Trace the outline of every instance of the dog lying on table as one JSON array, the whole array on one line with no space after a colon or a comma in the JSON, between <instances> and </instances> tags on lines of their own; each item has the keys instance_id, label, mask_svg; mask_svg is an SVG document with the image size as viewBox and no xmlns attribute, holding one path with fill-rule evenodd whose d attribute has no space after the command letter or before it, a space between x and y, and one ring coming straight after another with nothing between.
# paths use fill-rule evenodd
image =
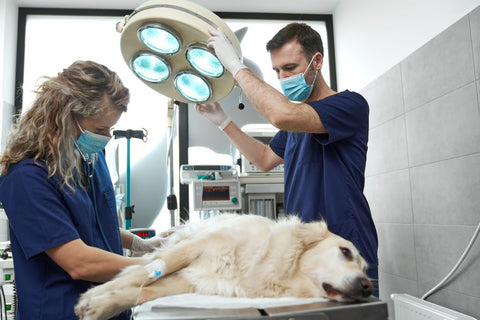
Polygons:
<instances>
[{"instance_id":1,"label":"dog lying on table","mask_svg":"<svg viewBox=\"0 0 480 320\"><path fill-rule=\"evenodd\" d=\"M186 293L256 298L267 297L290 297L309 298L322 297L341 302L366 300L373 292L373 285L366 275L367 264L352 243L328 231L326 223L322 222L303 223L295 216L276 221L256 215L221 214L206 220L188 224L174 232L169 238L167 245L145 256L147 264L127 267L114 279L89 290L81 296L74 312L83 320L108 319L131 307L160 297Z\"/></svg>"}]
</instances>

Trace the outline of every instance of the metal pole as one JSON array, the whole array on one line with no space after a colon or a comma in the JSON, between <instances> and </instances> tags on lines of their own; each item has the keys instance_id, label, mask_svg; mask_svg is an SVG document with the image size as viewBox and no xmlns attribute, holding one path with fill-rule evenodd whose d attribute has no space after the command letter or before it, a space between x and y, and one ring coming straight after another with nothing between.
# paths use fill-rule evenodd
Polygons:
<instances>
[{"instance_id":1,"label":"metal pole","mask_svg":"<svg viewBox=\"0 0 480 320\"><path fill-rule=\"evenodd\" d=\"M127 158L126 179L126 207L130 209L130 139L131 138L127 137ZM128 231L131 227L131 217L126 216L126 228Z\"/></svg>"},{"instance_id":2,"label":"metal pole","mask_svg":"<svg viewBox=\"0 0 480 320\"><path fill-rule=\"evenodd\" d=\"M168 102L167 120L168 136L169 141L168 141L167 164L167 168L169 169L170 193L167 197L167 208L170 212L170 224L172 227L176 225L176 218L175 213L177 209L177 201L175 193L174 182L174 168L173 145L175 125L176 107L174 100L170 98Z\"/></svg>"}]
</instances>

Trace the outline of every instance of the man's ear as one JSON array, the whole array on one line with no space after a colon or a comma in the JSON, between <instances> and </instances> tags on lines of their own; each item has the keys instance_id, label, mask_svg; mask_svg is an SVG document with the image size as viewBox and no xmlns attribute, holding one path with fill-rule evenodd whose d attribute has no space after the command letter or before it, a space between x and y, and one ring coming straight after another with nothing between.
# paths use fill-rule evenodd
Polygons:
<instances>
[{"instance_id":1,"label":"man's ear","mask_svg":"<svg viewBox=\"0 0 480 320\"><path fill-rule=\"evenodd\" d=\"M322 69L323 65L323 60L324 62L323 55L319 52L317 52L314 57L314 63L315 61L314 68L319 71Z\"/></svg>"},{"instance_id":2,"label":"man's ear","mask_svg":"<svg viewBox=\"0 0 480 320\"><path fill-rule=\"evenodd\" d=\"M304 246L307 247L312 245L326 238L329 232L327 225L324 221L319 222L312 222L304 224L298 226L296 232L298 237Z\"/></svg>"}]
</instances>

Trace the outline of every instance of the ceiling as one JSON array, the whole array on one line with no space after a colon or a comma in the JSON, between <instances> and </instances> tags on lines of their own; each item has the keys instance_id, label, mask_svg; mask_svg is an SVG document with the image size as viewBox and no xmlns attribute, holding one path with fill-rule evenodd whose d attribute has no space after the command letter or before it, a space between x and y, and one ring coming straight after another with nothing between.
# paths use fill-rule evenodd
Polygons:
<instances>
[{"instance_id":1,"label":"ceiling","mask_svg":"<svg viewBox=\"0 0 480 320\"><path fill-rule=\"evenodd\" d=\"M306 0L293 0L289 1L269 0L244 0L240 1L224 0L190 0L207 8L212 11L223 12L254 12L285 13L327 14L333 14L335 8L341 0L322 0L318 1ZM97 0L16 0L19 7L50 8L68 8L91 9L133 9L147 1L143 0L105 0L101 1Z\"/></svg>"}]
</instances>

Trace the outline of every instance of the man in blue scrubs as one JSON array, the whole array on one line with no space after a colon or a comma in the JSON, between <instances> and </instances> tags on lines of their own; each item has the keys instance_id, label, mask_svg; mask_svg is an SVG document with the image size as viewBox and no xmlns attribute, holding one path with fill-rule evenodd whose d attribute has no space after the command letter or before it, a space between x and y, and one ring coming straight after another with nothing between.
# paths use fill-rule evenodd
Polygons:
<instances>
[{"instance_id":1,"label":"man in blue scrubs","mask_svg":"<svg viewBox=\"0 0 480 320\"><path fill-rule=\"evenodd\" d=\"M9 220L18 299L17 320L33 319L42 320L60 319L65 320L78 319L73 310L79 295L96 284L110 280L127 266L142 263L142 259L125 257L122 248L142 247L144 241L127 231L119 229L114 191L102 150L110 139L110 129L126 110L129 99L129 90L125 88L116 74L104 66L90 61L77 61L56 76L47 78L37 91L37 97L32 106L20 119L9 136L5 150L0 159L0 198ZM129 313L124 313L114 319L129 319Z\"/></svg>"},{"instance_id":2,"label":"man in blue scrubs","mask_svg":"<svg viewBox=\"0 0 480 320\"><path fill-rule=\"evenodd\" d=\"M210 30L209 46L213 47L225 68L230 71L249 99L263 117L280 130L267 146L245 134L224 112L219 103L196 105L197 110L225 133L241 153L261 170L267 171L284 162L285 171L284 204L286 214L298 214L304 222L325 219L331 231L353 242L369 265L368 275L374 282L378 297L378 269L377 254L378 240L368 203L363 194L368 135L369 106L366 100L358 93L347 91L337 93L327 85L321 73L323 62L323 45L320 35L308 25L301 23L291 23L281 30L268 42L267 49L270 53L273 70L277 73L283 93L279 92L259 78L242 64L230 42L220 30Z\"/></svg>"}]
</instances>

